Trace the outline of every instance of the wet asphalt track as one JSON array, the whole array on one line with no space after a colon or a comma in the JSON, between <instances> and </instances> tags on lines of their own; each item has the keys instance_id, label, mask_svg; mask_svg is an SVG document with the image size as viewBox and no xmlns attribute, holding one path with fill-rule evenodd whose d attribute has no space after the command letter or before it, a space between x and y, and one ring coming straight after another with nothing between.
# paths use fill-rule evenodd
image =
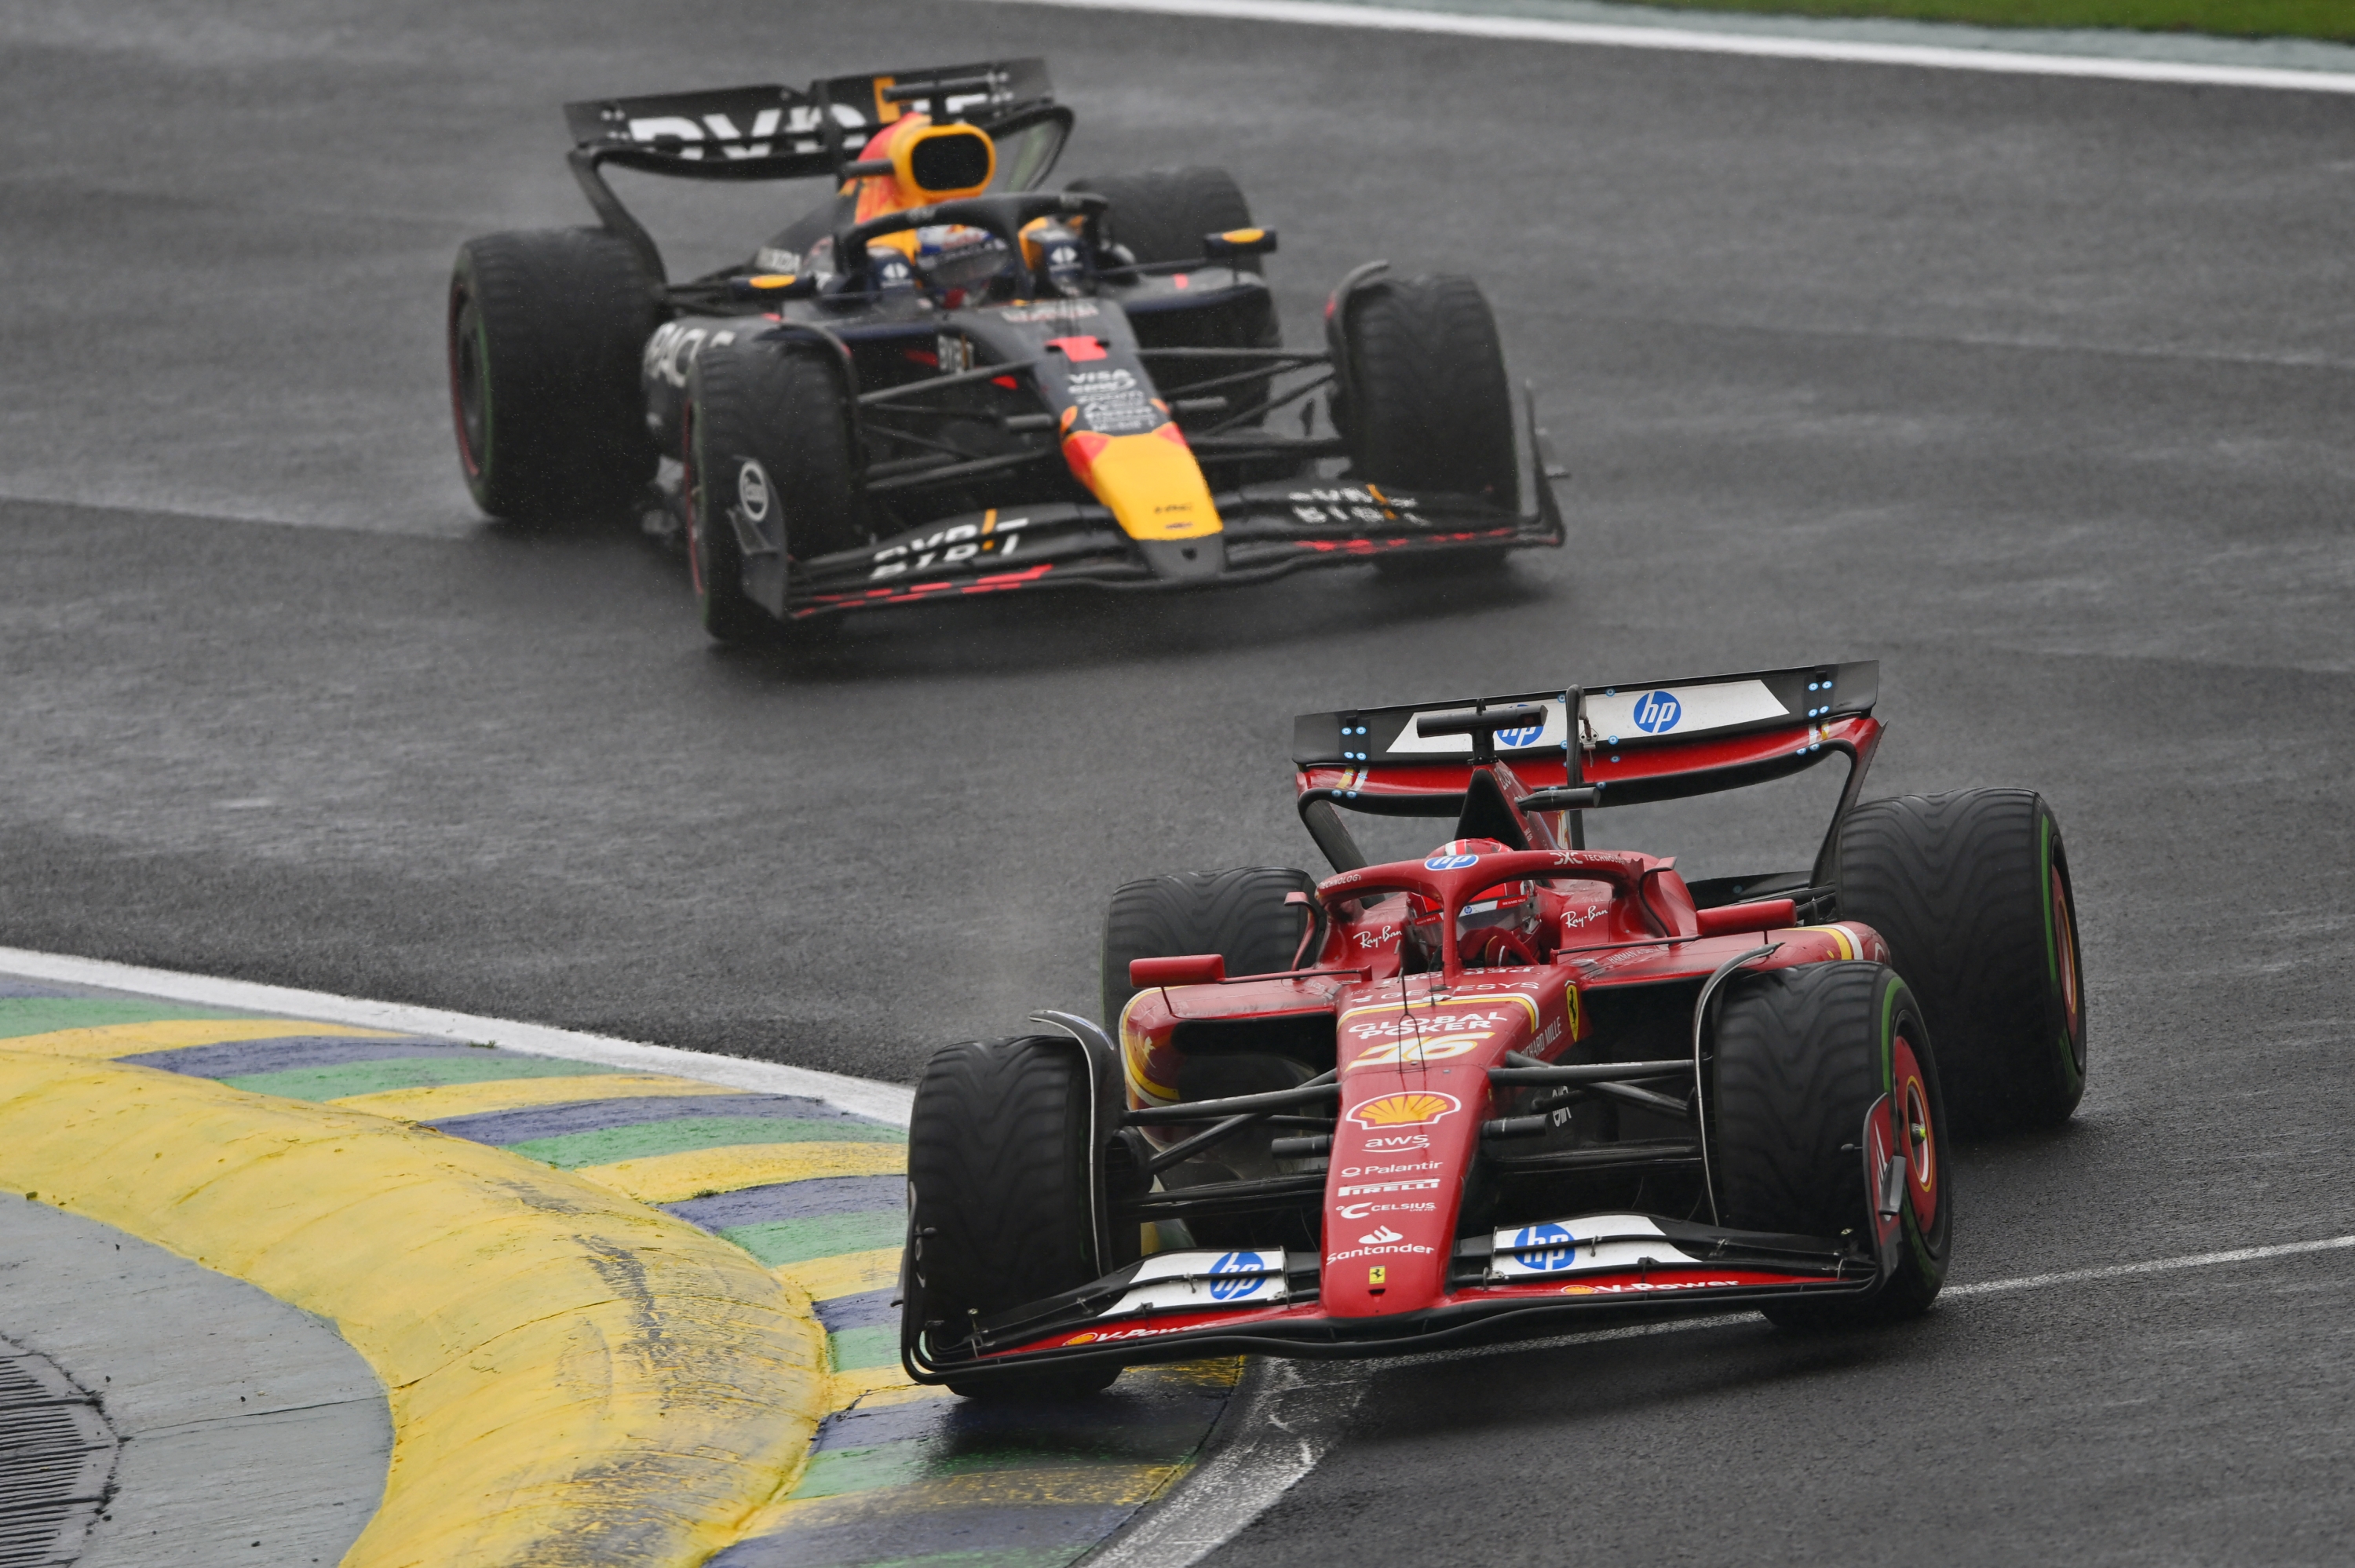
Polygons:
<instances>
[{"instance_id":1,"label":"wet asphalt track","mask_svg":"<svg viewBox=\"0 0 2355 1568\"><path fill-rule=\"evenodd\" d=\"M1028 1004L1089 1005L1100 901L1129 875L1310 854L1288 803L1288 716L1312 707L1841 657L1883 660L1884 789L2034 783L2070 830L2093 1007L2094 1087L2070 1131L1963 1153L1958 1279L2355 1232L2347 1166L2355 561L2355 310L2345 282L2355 195L2355 102L2286 95L1414 39L972 5L698 7L683 22L585 5L75 6L38 0L0 16L0 942L462 1008L904 1079L938 1040L1013 1028ZM1217 598L1003 603L858 627L821 654L729 658L704 647L677 570L626 540L517 541L473 524L449 454L437 329L447 257L468 232L583 216L560 162L562 97L1013 52L1047 52L1083 124L1065 173L1191 160L1230 164L1284 240L1273 270L1296 335L1345 267L1369 256L1480 274L1567 462L1574 544L1484 589L1410 590L1337 572ZM2345 1255L1953 1303L1916 1327L1842 1341L1734 1327L1378 1374L1347 1441L1216 1563L2340 1561L2353 1534L2355 1324Z\"/></svg>"}]
</instances>

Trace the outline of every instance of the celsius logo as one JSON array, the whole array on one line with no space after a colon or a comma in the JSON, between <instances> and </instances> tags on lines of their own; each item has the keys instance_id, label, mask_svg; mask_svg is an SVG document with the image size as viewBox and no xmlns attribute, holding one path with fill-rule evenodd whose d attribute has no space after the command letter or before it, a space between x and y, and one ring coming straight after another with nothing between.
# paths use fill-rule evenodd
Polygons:
<instances>
[{"instance_id":1,"label":"celsius logo","mask_svg":"<svg viewBox=\"0 0 2355 1568\"><path fill-rule=\"evenodd\" d=\"M1632 713L1633 724L1646 734L1662 734L1674 728L1682 715L1682 705L1675 695L1666 691L1653 691L1636 698Z\"/></svg>"},{"instance_id":2,"label":"celsius logo","mask_svg":"<svg viewBox=\"0 0 2355 1568\"><path fill-rule=\"evenodd\" d=\"M1467 868L1475 864L1479 857L1470 853L1450 855L1444 854L1433 856L1424 862L1425 868L1436 871L1445 871Z\"/></svg>"},{"instance_id":3,"label":"celsius logo","mask_svg":"<svg viewBox=\"0 0 2355 1568\"><path fill-rule=\"evenodd\" d=\"M1541 724L1496 731L1495 739L1501 746L1517 748L1529 747L1536 742L1545 726Z\"/></svg>"},{"instance_id":4,"label":"celsius logo","mask_svg":"<svg viewBox=\"0 0 2355 1568\"><path fill-rule=\"evenodd\" d=\"M1221 1255L1211 1265L1209 1290L1213 1298L1220 1301L1247 1298L1257 1292L1265 1284L1265 1277L1261 1272L1266 1266L1260 1255L1254 1252L1231 1252Z\"/></svg>"},{"instance_id":5,"label":"celsius logo","mask_svg":"<svg viewBox=\"0 0 2355 1568\"><path fill-rule=\"evenodd\" d=\"M1402 1234L1383 1225L1359 1238L1359 1245L1368 1246L1393 1243L1403 1239Z\"/></svg>"},{"instance_id":6,"label":"celsius logo","mask_svg":"<svg viewBox=\"0 0 2355 1568\"><path fill-rule=\"evenodd\" d=\"M1562 1226L1552 1223L1521 1228L1515 1236L1514 1247L1523 1266L1548 1273L1569 1268L1575 1262L1577 1245L1575 1237Z\"/></svg>"},{"instance_id":7,"label":"celsius logo","mask_svg":"<svg viewBox=\"0 0 2355 1568\"><path fill-rule=\"evenodd\" d=\"M737 487L740 504L745 517L755 524L764 521L770 510L771 487L767 475L758 460L747 460L741 466Z\"/></svg>"}]
</instances>

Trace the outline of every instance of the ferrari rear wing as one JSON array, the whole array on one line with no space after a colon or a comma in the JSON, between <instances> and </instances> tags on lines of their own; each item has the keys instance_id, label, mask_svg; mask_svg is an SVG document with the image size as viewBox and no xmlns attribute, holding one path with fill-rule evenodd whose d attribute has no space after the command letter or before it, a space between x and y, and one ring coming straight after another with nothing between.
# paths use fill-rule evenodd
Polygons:
<instances>
[{"instance_id":1,"label":"ferrari rear wing","mask_svg":"<svg viewBox=\"0 0 2355 1568\"><path fill-rule=\"evenodd\" d=\"M1543 720L1494 732L1494 756L1530 789L1582 788L1581 809L1638 804L1735 789L1785 776L1842 754L1853 762L1834 824L1853 802L1881 726L1871 715L1878 694L1878 663L1867 661L1304 715L1295 719L1293 751L1302 818L1330 858L1354 849L1333 808L1382 815L1444 817L1460 812L1480 757L1466 733L1423 735L1420 721L1497 706L1542 710Z\"/></svg>"},{"instance_id":2,"label":"ferrari rear wing","mask_svg":"<svg viewBox=\"0 0 2355 1568\"><path fill-rule=\"evenodd\" d=\"M1028 58L821 79L805 90L770 84L576 101L563 106L573 145L568 160L587 197L607 227L632 243L658 279L664 274L652 238L619 201L599 171L605 164L674 177L710 181L773 181L824 177L837 179L872 133L910 111L973 123L1000 138L1052 121L1058 128L1050 152L1058 152L1072 121L1071 111L1055 105L1045 60ZM1022 166L1003 168L1007 188L1024 189L1044 175L1053 157L1018 159Z\"/></svg>"}]
</instances>

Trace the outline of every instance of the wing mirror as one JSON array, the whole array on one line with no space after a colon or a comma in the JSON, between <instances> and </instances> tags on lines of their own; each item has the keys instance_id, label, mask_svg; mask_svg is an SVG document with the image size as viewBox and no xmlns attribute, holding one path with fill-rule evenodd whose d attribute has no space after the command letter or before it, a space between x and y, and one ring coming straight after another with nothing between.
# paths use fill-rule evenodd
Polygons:
<instances>
[{"instance_id":1,"label":"wing mirror","mask_svg":"<svg viewBox=\"0 0 2355 1568\"><path fill-rule=\"evenodd\" d=\"M1130 984L1142 988L1219 983L1226 978L1223 955L1210 954L1132 959L1129 966Z\"/></svg>"},{"instance_id":2,"label":"wing mirror","mask_svg":"<svg viewBox=\"0 0 2355 1568\"><path fill-rule=\"evenodd\" d=\"M1204 236L1202 240L1205 257L1214 260L1231 260L1276 252L1278 237L1273 230L1254 228L1235 229Z\"/></svg>"}]
</instances>

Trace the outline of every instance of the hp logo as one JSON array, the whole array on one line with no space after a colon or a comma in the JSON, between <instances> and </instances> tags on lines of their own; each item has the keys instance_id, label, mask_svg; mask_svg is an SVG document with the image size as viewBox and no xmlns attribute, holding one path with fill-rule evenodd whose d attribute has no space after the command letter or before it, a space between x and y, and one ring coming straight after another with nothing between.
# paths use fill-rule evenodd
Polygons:
<instances>
[{"instance_id":1,"label":"hp logo","mask_svg":"<svg viewBox=\"0 0 2355 1568\"><path fill-rule=\"evenodd\" d=\"M1654 735L1665 733L1674 728L1682 715L1682 707L1676 696L1665 690L1645 693L1635 700L1632 715L1634 724L1645 733Z\"/></svg>"},{"instance_id":2,"label":"hp logo","mask_svg":"<svg viewBox=\"0 0 2355 1568\"><path fill-rule=\"evenodd\" d=\"M1222 1301L1249 1298L1260 1290L1266 1282L1266 1277L1257 1272L1267 1266L1256 1252L1231 1252L1215 1260L1209 1271L1211 1277L1209 1287L1212 1298Z\"/></svg>"},{"instance_id":3,"label":"hp logo","mask_svg":"<svg viewBox=\"0 0 2355 1568\"><path fill-rule=\"evenodd\" d=\"M1521 1228L1513 1241L1522 1265L1537 1270L1553 1272L1568 1268L1575 1262L1577 1243L1573 1234L1559 1224L1548 1224Z\"/></svg>"}]
</instances>

